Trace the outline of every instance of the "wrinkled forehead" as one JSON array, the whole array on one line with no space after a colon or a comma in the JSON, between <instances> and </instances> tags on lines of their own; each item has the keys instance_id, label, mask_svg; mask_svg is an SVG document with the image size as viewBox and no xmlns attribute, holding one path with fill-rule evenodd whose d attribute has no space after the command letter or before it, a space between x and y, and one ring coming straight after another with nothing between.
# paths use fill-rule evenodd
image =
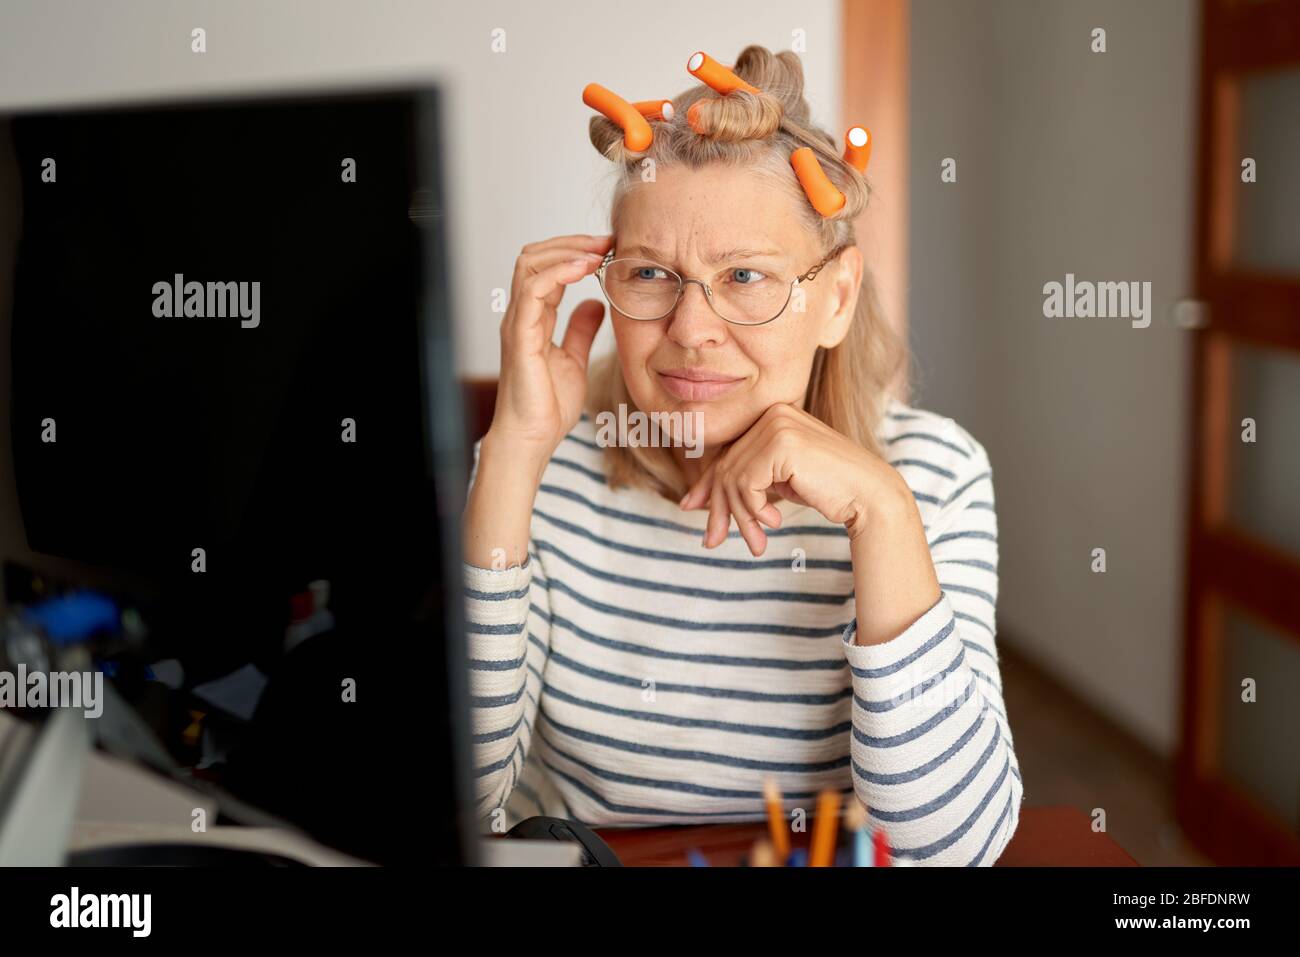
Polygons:
<instances>
[{"instance_id":1,"label":"wrinkled forehead","mask_svg":"<svg viewBox=\"0 0 1300 957\"><path fill-rule=\"evenodd\" d=\"M765 251L796 261L816 253L819 239L800 206L800 196L774 176L761 169L713 166L695 170L679 167L660 170L653 180L630 183L615 211L614 230L620 256L630 247L659 251L668 256L692 258L715 263L735 251Z\"/></svg>"}]
</instances>

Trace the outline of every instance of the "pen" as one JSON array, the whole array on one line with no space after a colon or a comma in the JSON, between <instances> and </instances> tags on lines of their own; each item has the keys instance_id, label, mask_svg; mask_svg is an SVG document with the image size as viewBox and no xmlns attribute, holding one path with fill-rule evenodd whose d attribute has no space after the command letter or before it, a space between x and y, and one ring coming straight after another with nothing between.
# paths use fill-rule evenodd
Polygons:
<instances>
[{"instance_id":1,"label":"pen","mask_svg":"<svg viewBox=\"0 0 1300 957\"><path fill-rule=\"evenodd\" d=\"M764 793L772 844L779 861L785 861L790 856L790 846L782 804L781 795L774 780L769 779L764 782Z\"/></svg>"},{"instance_id":2,"label":"pen","mask_svg":"<svg viewBox=\"0 0 1300 957\"><path fill-rule=\"evenodd\" d=\"M855 867L873 867L874 854L866 809L857 799L850 801L845 813L845 826L852 834L852 860Z\"/></svg>"},{"instance_id":3,"label":"pen","mask_svg":"<svg viewBox=\"0 0 1300 957\"><path fill-rule=\"evenodd\" d=\"M874 848L874 867L886 867L891 865L890 846L883 828L878 827L874 831L872 837Z\"/></svg>"},{"instance_id":4,"label":"pen","mask_svg":"<svg viewBox=\"0 0 1300 957\"><path fill-rule=\"evenodd\" d=\"M838 824L838 817L841 800L839 791L832 789L824 789L818 797L816 817L811 843L809 867L830 867L833 861Z\"/></svg>"}]
</instances>

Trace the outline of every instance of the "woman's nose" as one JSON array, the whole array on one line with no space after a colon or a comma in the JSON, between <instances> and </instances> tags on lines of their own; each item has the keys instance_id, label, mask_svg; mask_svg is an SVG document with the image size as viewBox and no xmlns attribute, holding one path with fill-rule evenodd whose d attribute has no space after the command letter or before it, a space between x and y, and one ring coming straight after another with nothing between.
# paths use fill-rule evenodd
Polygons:
<instances>
[{"instance_id":1,"label":"woman's nose","mask_svg":"<svg viewBox=\"0 0 1300 957\"><path fill-rule=\"evenodd\" d=\"M678 303L670 318L667 333L668 337L681 346L688 348L697 348L721 343L727 336L726 322L714 312L710 305L703 284L694 281L686 283Z\"/></svg>"}]
</instances>

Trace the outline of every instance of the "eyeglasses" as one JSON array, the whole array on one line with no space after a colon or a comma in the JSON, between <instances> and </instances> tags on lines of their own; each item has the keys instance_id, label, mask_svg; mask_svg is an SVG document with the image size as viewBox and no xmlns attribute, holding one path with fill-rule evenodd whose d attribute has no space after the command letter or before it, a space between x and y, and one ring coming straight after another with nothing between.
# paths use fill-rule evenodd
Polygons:
<instances>
[{"instance_id":1,"label":"eyeglasses","mask_svg":"<svg viewBox=\"0 0 1300 957\"><path fill-rule=\"evenodd\" d=\"M836 248L807 272L788 281L756 268L734 267L721 273L711 282L684 278L667 267L649 260L634 258L614 259L613 249L609 252L595 274L606 298L614 309L628 318L640 321L652 321L664 318L675 310L689 282L700 285L710 306L719 317L730 323L749 326L768 324L781 316L794 296L794 288L815 278L822 268L852 244L845 244Z\"/></svg>"}]
</instances>

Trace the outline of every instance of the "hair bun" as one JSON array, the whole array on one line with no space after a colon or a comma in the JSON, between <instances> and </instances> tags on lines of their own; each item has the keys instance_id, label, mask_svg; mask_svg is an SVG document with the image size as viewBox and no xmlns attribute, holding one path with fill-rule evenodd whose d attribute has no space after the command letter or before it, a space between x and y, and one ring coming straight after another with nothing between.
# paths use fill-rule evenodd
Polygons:
<instances>
[{"instance_id":1,"label":"hair bun","mask_svg":"<svg viewBox=\"0 0 1300 957\"><path fill-rule=\"evenodd\" d=\"M686 109L686 122L698 134L720 142L738 142L769 137L779 129L784 115L784 108L779 99L766 92L750 93L743 90L737 90L723 96L707 91L702 92Z\"/></svg>"},{"instance_id":2,"label":"hair bun","mask_svg":"<svg viewBox=\"0 0 1300 957\"><path fill-rule=\"evenodd\" d=\"M698 134L722 142L738 142L769 137L776 132L786 117L804 125L808 118L808 106L803 97L804 77L801 63L794 53L787 51L778 54L758 45L750 45L740 52L731 70L712 64L714 70L742 83L724 94L703 87L674 105L679 109L687 108L687 124Z\"/></svg>"}]
</instances>

